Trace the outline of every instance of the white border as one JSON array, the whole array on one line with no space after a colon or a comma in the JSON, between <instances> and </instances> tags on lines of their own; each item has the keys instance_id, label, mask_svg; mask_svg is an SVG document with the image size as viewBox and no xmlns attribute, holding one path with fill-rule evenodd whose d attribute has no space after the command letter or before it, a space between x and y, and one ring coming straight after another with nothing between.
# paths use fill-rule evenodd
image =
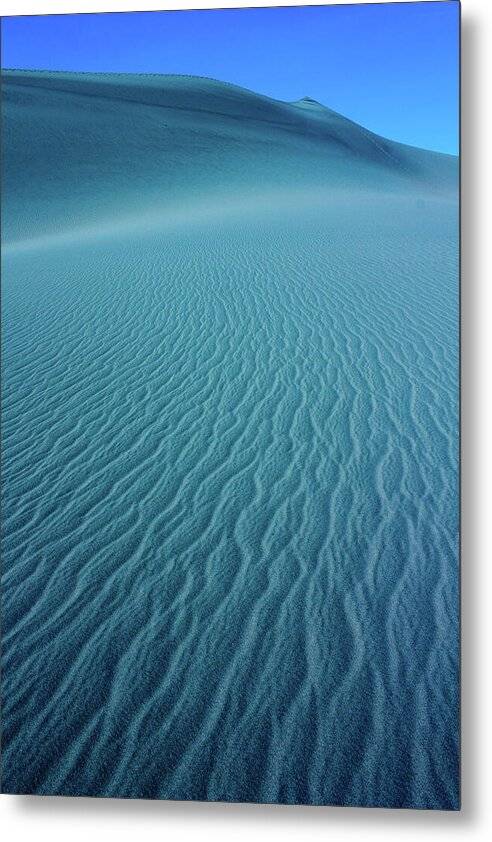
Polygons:
<instances>
[{"instance_id":1,"label":"white border","mask_svg":"<svg viewBox=\"0 0 492 842\"><path fill-rule=\"evenodd\" d=\"M169 2L163 2L148 0L148 2L136 2L129 0L81 0L74 2L67 0L8 0L2 3L1 15L23 15L74 12L133 11L144 11L174 9L188 9L233 8L255 6L289 6L304 5L302 0L260 0L217 0L173 0ZM305 5L338 5L328 0L309 0ZM359 3L374 3L376 0L358 0ZM340 5L350 4L348 0L341 0ZM408 2L408 0L393 0L393 2ZM422 0L422 2L433 2L433 0Z\"/></svg>"}]
</instances>

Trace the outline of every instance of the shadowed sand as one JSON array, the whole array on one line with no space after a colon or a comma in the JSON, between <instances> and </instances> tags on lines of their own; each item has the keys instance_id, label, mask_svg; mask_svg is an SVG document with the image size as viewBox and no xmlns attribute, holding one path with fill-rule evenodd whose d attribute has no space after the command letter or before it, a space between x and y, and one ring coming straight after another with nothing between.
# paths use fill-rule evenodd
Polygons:
<instances>
[{"instance_id":1,"label":"shadowed sand","mask_svg":"<svg viewBox=\"0 0 492 842\"><path fill-rule=\"evenodd\" d=\"M383 140L311 99L285 104L221 82L196 78L9 71L3 74L3 668L3 789L10 792L438 808L458 808L457 340L458 310L457 159Z\"/></svg>"}]
</instances>

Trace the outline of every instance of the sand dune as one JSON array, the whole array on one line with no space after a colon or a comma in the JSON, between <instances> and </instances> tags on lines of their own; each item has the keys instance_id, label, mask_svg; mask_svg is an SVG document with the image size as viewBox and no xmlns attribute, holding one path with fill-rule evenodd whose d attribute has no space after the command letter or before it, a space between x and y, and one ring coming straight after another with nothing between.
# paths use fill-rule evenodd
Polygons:
<instances>
[{"instance_id":1,"label":"sand dune","mask_svg":"<svg viewBox=\"0 0 492 842\"><path fill-rule=\"evenodd\" d=\"M3 239L3 527L3 789L18 792L328 804L403 806L455 809L458 805L457 338L458 310L457 160L384 140L310 99L284 104L221 82L190 77L128 76L10 71L4 74Z\"/></svg>"}]
</instances>

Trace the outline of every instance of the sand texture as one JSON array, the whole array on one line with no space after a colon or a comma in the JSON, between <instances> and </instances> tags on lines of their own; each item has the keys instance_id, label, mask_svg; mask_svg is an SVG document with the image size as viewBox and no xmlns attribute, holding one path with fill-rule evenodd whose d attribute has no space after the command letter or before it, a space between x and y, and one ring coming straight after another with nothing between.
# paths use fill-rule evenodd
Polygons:
<instances>
[{"instance_id":1,"label":"sand texture","mask_svg":"<svg viewBox=\"0 0 492 842\"><path fill-rule=\"evenodd\" d=\"M310 99L285 104L221 82L188 77L101 75L8 71L3 76L3 775L5 792L456 809L458 802L458 159L386 141Z\"/></svg>"}]
</instances>

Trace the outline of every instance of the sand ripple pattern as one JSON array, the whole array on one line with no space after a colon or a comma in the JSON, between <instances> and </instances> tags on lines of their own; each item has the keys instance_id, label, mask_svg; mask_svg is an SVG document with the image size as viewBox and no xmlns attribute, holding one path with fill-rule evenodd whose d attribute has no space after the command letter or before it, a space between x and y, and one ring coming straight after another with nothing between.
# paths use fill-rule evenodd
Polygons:
<instances>
[{"instance_id":1,"label":"sand ripple pattern","mask_svg":"<svg viewBox=\"0 0 492 842\"><path fill-rule=\"evenodd\" d=\"M352 151L358 134L345 156L381 187L350 185L337 156L344 192L329 190L333 164L304 184L303 196L323 186L317 206L299 200L300 183L293 183L291 204L285 202L285 185L271 182L264 212L215 212L178 225L170 198L157 207L155 226L118 228L50 240L45 217L34 220L18 195L5 198L12 234L3 256L3 788L6 792L457 809L458 791L457 215L452 189L415 176L416 151L408 172ZM32 112L53 119L35 84L11 110L12 137ZM303 180L315 143L302 128L290 128L289 162L299 156ZM232 133L223 105L220 117L197 117L197 131ZM57 118L79 112L81 92L66 91ZM252 175L228 166L247 194ZM257 125L242 142L256 152L260 143ZM81 220L70 215L55 231L77 230ZM244 121L250 126L252 105L244 92ZM268 151L272 170L281 151ZM203 179L195 191L207 196Z\"/></svg>"}]
</instances>

